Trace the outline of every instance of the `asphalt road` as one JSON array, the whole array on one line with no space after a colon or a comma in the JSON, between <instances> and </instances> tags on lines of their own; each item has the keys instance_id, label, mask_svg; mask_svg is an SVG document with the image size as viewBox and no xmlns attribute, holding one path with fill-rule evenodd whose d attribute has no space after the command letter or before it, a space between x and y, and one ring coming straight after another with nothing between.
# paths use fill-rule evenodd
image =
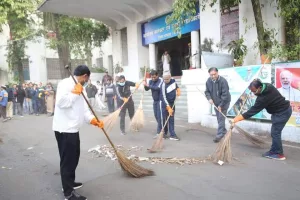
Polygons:
<instances>
[{"instance_id":1,"label":"asphalt road","mask_svg":"<svg viewBox=\"0 0 300 200\"><path fill-rule=\"evenodd\" d=\"M123 174L117 162L88 153L88 149L97 145L109 144L102 133L96 128L86 125L81 129L81 156L76 179L84 183L84 187L77 191L83 195L87 196L89 200L162 200L166 199L179 200L192 200L196 199L211 200L221 199L226 200L280 200L284 199L293 200L300 200L300 146L290 147L285 147L286 161L275 161L263 158L261 154L269 149L258 149L249 144L240 135L233 135L232 142L232 151L236 159L233 163L220 166L208 161L198 164L181 166L177 164L161 164L146 162L138 163L145 167L154 169L156 176L137 179L128 177ZM23 118L17 118L6 123L0 122L0 137L4 139L4 144L0 145L0 200L63 200L59 170L59 157L55 138L51 128L53 118L44 116L27 116ZM145 128L139 133L129 133L125 136L121 136L118 126L109 134L114 143L129 148L136 146L141 147L140 151L133 152L136 156L150 157L205 158L214 152L216 145L212 141L215 130L203 128L196 125L192 126L180 121L176 121L176 131L181 140L177 142L168 140L164 142L165 149L161 153L151 154L145 150L152 146L155 127L152 116L148 116Z\"/></svg>"}]
</instances>

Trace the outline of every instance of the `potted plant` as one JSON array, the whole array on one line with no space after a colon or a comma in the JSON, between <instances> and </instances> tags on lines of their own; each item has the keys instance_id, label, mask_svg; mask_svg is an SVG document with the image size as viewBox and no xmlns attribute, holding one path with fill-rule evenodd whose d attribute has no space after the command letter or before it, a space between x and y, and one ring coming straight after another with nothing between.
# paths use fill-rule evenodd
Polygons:
<instances>
[{"instance_id":1,"label":"potted plant","mask_svg":"<svg viewBox=\"0 0 300 200\"><path fill-rule=\"evenodd\" d=\"M151 78L150 72L150 68L148 67L142 67L141 66L140 71L142 75L143 78L145 75L145 68L146 70L146 78Z\"/></svg>"},{"instance_id":2,"label":"potted plant","mask_svg":"<svg viewBox=\"0 0 300 200\"><path fill-rule=\"evenodd\" d=\"M245 39L241 38L240 39L232 41L228 44L229 49L228 52L232 54L234 58L235 62L235 66L242 66L243 64L244 58L247 53L247 47L248 46L244 45L244 40Z\"/></svg>"}]
</instances>

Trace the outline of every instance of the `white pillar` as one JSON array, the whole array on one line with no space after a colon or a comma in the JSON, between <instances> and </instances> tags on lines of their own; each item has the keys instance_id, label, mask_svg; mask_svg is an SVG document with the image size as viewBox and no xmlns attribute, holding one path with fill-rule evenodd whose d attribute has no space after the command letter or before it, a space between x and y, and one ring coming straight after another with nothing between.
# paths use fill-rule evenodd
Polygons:
<instances>
[{"instance_id":1,"label":"white pillar","mask_svg":"<svg viewBox=\"0 0 300 200\"><path fill-rule=\"evenodd\" d=\"M191 34L191 46L192 60L192 64L193 68L200 68L200 44L199 35L199 31L192 31Z\"/></svg>"},{"instance_id":2,"label":"white pillar","mask_svg":"<svg viewBox=\"0 0 300 200\"><path fill-rule=\"evenodd\" d=\"M156 69L156 57L155 48L155 44L149 44L149 65L150 69Z\"/></svg>"}]
</instances>

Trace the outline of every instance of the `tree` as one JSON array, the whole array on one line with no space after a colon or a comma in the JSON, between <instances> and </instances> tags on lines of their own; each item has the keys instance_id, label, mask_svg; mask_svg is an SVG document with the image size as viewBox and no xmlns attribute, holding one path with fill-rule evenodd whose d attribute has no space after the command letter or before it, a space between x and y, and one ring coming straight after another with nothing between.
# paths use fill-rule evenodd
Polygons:
<instances>
[{"instance_id":1,"label":"tree","mask_svg":"<svg viewBox=\"0 0 300 200\"><path fill-rule=\"evenodd\" d=\"M276 52L278 53L282 56L290 60L299 60L300 58L300 4L300 0L276 0L277 4L278 4L278 8L280 11L280 17L284 18L285 25L286 43L281 45L279 44L276 45L278 46L280 51Z\"/></svg>"},{"instance_id":2,"label":"tree","mask_svg":"<svg viewBox=\"0 0 300 200\"><path fill-rule=\"evenodd\" d=\"M180 28L183 24L183 20L188 16L193 15L196 13L196 7L198 2L200 2L200 9L201 7L204 11L207 5L208 5L212 7L216 4L217 0L199 0L201 1L195 0L175 0L174 4L173 5L173 11L172 15L171 15L168 20L168 24L174 21L178 21L179 24L178 28L179 27L176 31L180 34ZM261 55L267 54L270 47L269 46L265 41L265 38L268 36L265 29L264 28L262 16L261 11L261 7L260 0L251 0L252 4L252 7L255 19L258 38L259 50ZM229 10L233 7L241 3L241 0L220 0L221 13L222 12L226 11L224 10Z\"/></svg>"},{"instance_id":3,"label":"tree","mask_svg":"<svg viewBox=\"0 0 300 200\"><path fill-rule=\"evenodd\" d=\"M71 53L75 54L78 58L78 56L87 60L88 65L91 66L92 50L93 47L101 47L103 41L105 41L109 36L109 30L107 26L100 22L95 21L91 19L87 19L74 17L71 17L64 15L49 13L44 13L44 25L47 32L51 31L55 32L56 37L50 38L50 47L58 51L60 63L61 74L62 78L67 77L68 74L64 67L70 60Z\"/></svg>"},{"instance_id":4,"label":"tree","mask_svg":"<svg viewBox=\"0 0 300 200\"><path fill-rule=\"evenodd\" d=\"M10 70L14 72L19 76L14 78L21 82L25 81L24 80L23 67L22 61L26 58L25 50L26 46L26 41L33 39L35 35L36 31L34 31L34 27L36 23L33 17L34 12L38 2L33 0L0 0L0 31L2 31L2 26L7 25L10 30L10 41L8 41L7 51L8 49L7 61L9 65Z\"/></svg>"}]
</instances>

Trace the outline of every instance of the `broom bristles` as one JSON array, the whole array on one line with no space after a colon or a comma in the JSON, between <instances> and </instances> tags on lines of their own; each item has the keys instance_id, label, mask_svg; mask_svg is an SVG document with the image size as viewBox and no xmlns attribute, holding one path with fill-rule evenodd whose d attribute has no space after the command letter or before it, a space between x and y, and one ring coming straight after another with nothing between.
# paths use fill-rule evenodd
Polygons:
<instances>
[{"instance_id":1,"label":"broom bristles","mask_svg":"<svg viewBox=\"0 0 300 200\"><path fill-rule=\"evenodd\" d=\"M125 172L130 176L137 178L143 177L146 176L153 176L154 174L154 172L153 171L142 167L138 165L133 161L129 159L128 159L124 153L120 151L116 151L116 154L121 167L123 170Z\"/></svg>"},{"instance_id":2,"label":"broom bristles","mask_svg":"<svg viewBox=\"0 0 300 200\"><path fill-rule=\"evenodd\" d=\"M156 153L158 151L162 150L163 142L163 137L164 133L165 132L161 131L158 136L158 137L151 148L147 150L149 151L148 152L152 153Z\"/></svg>"},{"instance_id":3,"label":"broom bristles","mask_svg":"<svg viewBox=\"0 0 300 200\"><path fill-rule=\"evenodd\" d=\"M130 128L130 130L137 132L141 130L144 126L144 112L142 106L142 102L141 100L139 107L135 113L131 121Z\"/></svg>"},{"instance_id":4,"label":"broom bristles","mask_svg":"<svg viewBox=\"0 0 300 200\"><path fill-rule=\"evenodd\" d=\"M220 142L217 147L213 157L214 158L214 162L222 161L225 162L230 163L232 160L231 142L232 128L233 128L232 126Z\"/></svg>"},{"instance_id":5,"label":"broom bristles","mask_svg":"<svg viewBox=\"0 0 300 200\"><path fill-rule=\"evenodd\" d=\"M248 141L255 145L259 147L261 147L266 144L266 142L262 140L257 137L256 137L245 131L241 128L239 126L235 125L235 127L239 133L243 134Z\"/></svg>"},{"instance_id":6,"label":"broom bristles","mask_svg":"<svg viewBox=\"0 0 300 200\"><path fill-rule=\"evenodd\" d=\"M120 114L121 109L119 109L117 110L104 118L103 117L104 126L105 124L105 129L109 132L111 131L115 124Z\"/></svg>"}]
</instances>

